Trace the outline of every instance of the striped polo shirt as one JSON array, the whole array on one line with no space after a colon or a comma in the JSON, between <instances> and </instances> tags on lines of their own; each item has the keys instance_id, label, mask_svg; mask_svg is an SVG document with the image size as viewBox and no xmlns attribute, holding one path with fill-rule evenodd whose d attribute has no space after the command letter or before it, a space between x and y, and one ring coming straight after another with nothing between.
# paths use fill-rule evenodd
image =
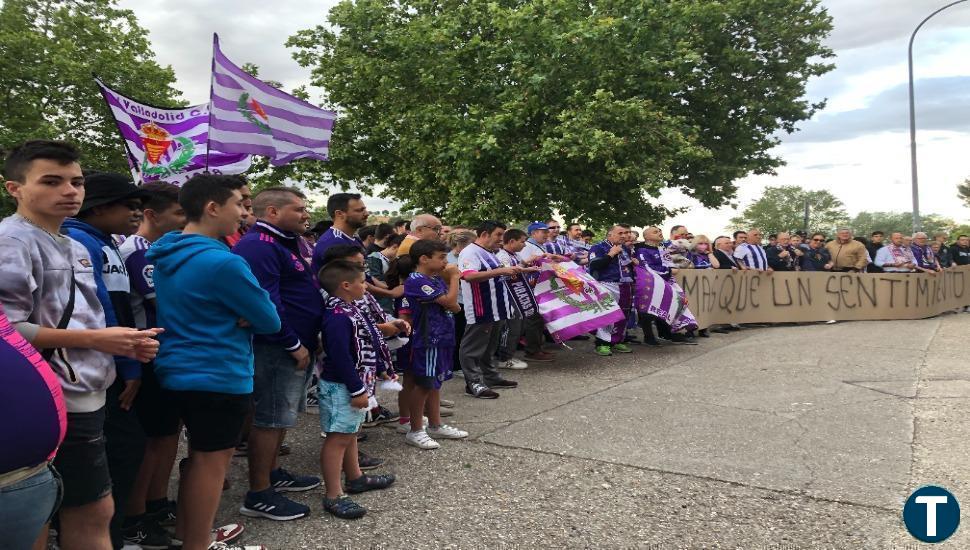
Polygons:
<instances>
[{"instance_id":1,"label":"striped polo shirt","mask_svg":"<svg viewBox=\"0 0 970 550\"><path fill-rule=\"evenodd\" d=\"M507 287L503 277L494 277L488 279L472 282L461 279L461 290L467 324L494 322L509 319L511 315L511 306ZM472 243L459 253L458 266L463 276L469 273L482 272L502 268L502 264L495 255L476 244Z\"/></svg>"},{"instance_id":2,"label":"striped polo shirt","mask_svg":"<svg viewBox=\"0 0 970 550\"><path fill-rule=\"evenodd\" d=\"M734 257L743 261L745 266L750 269L761 270L763 271L768 269L767 257L764 249L759 245L755 245L747 243L743 243L735 250Z\"/></svg>"}]
</instances>

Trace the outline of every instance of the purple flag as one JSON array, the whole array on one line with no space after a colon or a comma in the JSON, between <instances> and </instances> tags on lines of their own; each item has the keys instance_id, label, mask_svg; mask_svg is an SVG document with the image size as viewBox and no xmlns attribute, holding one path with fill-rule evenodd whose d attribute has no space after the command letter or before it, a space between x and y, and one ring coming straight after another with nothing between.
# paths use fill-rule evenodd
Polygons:
<instances>
[{"instance_id":1,"label":"purple flag","mask_svg":"<svg viewBox=\"0 0 970 550\"><path fill-rule=\"evenodd\" d=\"M115 121L125 145L128 159L134 180L142 182L163 181L179 184L183 183L196 174L208 170L213 173L232 174L244 173L251 166L251 157L246 154L229 154L207 150L208 119L209 115L208 104L175 109L159 108L135 101L107 87L100 80L95 79Z\"/></svg>"},{"instance_id":2,"label":"purple flag","mask_svg":"<svg viewBox=\"0 0 970 550\"><path fill-rule=\"evenodd\" d=\"M282 165L300 158L327 160L331 135L336 113L318 107L283 92L253 77L231 62L219 49L218 36L214 35L214 47L211 98L212 113L209 132L210 147L224 152L253 154L268 157L273 165Z\"/></svg>"},{"instance_id":3,"label":"purple flag","mask_svg":"<svg viewBox=\"0 0 970 550\"><path fill-rule=\"evenodd\" d=\"M697 322L688 308L686 295L679 285L673 280L666 280L660 275L654 271L641 265L635 266L636 275L634 303L637 310L658 317L668 323L674 332L684 329L692 330L697 328Z\"/></svg>"},{"instance_id":4,"label":"purple flag","mask_svg":"<svg viewBox=\"0 0 970 550\"><path fill-rule=\"evenodd\" d=\"M564 341L574 337L615 323L626 318L613 295L582 268L573 262L542 262L540 266L539 281L535 287L534 294L547 329L558 341Z\"/></svg>"}]
</instances>

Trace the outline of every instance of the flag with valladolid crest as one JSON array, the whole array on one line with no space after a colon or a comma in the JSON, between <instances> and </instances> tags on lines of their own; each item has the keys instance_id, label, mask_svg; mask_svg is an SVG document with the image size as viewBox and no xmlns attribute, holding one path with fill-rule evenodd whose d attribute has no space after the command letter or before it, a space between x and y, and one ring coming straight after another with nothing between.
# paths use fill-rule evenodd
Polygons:
<instances>
[{"instance_id":1,"label":"flag with valladolid crest","mask_svg":"<svg viewBox=\"0 0 970 550\"><path fill-rule=\"evenodd\" d=\"M229 174L241 174L251 167L251 157L244 153L226 153L210 150L207 145L209 110L206 104L180 108L160 108L136 101L108 87L96 77L96 82L116 123L125 146L134 181L145 183L159 181L181 184L193 176L206 170L214 173Z\"/></svg>"}]
</instances>

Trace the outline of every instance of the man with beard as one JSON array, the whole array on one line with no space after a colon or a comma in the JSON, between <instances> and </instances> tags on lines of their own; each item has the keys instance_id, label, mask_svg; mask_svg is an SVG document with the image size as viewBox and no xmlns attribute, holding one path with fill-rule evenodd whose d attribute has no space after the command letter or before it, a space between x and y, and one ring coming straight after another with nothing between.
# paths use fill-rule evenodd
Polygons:
<instances>
[{"instance_id":1,"label":"man with beard","mask_svg":"<svg viewBox=\"0 0 970 550\"><path fill-rule=\"evenodd\" d=\"M357 230L367 225L369 214L360 194L350 193L338 193L329 197L327 204L327 210L334 224L320 237L314 247L311 268L313 274L318 274L324 263L324 255L329 248L338 244L346 244L358 246L366 256L366 251L361 241L354 236Z\"/></svg>"}]
</instances>

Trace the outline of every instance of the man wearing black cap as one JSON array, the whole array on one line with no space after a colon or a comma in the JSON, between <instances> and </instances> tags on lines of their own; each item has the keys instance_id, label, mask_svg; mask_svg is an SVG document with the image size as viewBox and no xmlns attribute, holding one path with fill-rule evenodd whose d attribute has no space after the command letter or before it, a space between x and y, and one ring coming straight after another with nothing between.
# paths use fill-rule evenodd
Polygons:
<instances>
[{"instance_id":1,"label":"man wearing black cap","mask_svg":"<svg viewBox=\"0 0 970 550\"><path fill-rule=\"evenodd\" d=\"M142 215L142 203L148 194L123 174L107 172L92 172L85 175L86 196L77 215L66 220L61 228L65 234L85 247L91 255L99 297L105 312L107 326L137 327L130 299L131 286L123 257L113 239L113 235L129 236L138 230ZM144 432L132 407L141 382L141 364L131 358L115 356L115 364L118 376L107 392L105 428L106 447L115 508L110 527L112 542L117 549L124 544L124 539L135 544L159 546L170 542L170 537L160 528L147 528L141 525L123 525L128 500L143 458L145 442Z\"/></svg>"}]
</instances>

